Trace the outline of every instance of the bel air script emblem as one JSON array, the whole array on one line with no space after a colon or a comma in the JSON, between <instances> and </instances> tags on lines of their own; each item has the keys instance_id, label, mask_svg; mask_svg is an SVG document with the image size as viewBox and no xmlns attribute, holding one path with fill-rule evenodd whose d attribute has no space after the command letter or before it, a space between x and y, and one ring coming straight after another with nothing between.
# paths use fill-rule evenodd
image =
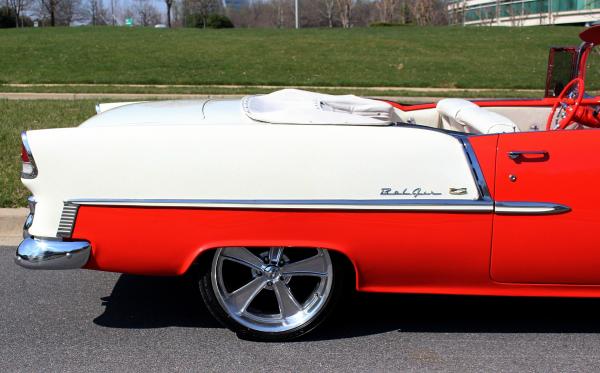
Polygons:
<instances>
[{"instance_id":1,"label":"bel air script emblem","mask_svg":"<svg viewBox=\"0 0 600 373\"><path fill-rule=\"evenodd\" d=\"M405 188L401 190L397 190L392 188L381 188L380 195L387 196L411 196L417 198L427 196L435 196L443 194L432 190L428 191L422 188L418 187L411 190L409 188Z\"/></svg>"}]
</instances>

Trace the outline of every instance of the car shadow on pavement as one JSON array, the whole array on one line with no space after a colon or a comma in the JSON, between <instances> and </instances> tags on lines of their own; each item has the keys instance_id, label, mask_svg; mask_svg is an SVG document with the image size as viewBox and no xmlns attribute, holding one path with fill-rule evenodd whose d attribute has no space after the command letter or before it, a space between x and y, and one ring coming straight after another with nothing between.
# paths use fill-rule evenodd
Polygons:
<instances>
[{"instance_id":1,"label":"car shadow on pavement","mask_svg":"<svg viewBox=\"0 0 600 373\"><path fill-rule=\"evenodd\" d=\"M158 328L172 326L216 328L221 326L209 313L203 303L197 283L187 276L175 277L157 277L129 275L123 274L119 278L110 295L101 299L105 308L103 314L94 319L94 323L101 326L117 328Z\"/></svg>"},{"instance_id":2,"label":"car shadow on pavement","mask_svg":"<svg viewBox=\"0 0 600 373\"><path fill-rule=\"evenodd\" d=\"M545 298L461 296L370 294L356 294L351 301L338 309L331 321L315 334L306 336L310 340L317 340L354 337L393 331L415 333L600 333L600 299Z\"/></svg>"},{"instance_id":3,"label":"car shadow on pavement","mask_svg":"<svg viewBox=\"0 0 600 373\"><path fill-rule=\"evenodd\" d=\"M499 297L368 294L355 294L340 305L326 324L301 340L325 340L350 338L390 332L443 333L600 333L600 299L532 298ZM189 277L155 277L128 275L121 275L110 296L102 298L106 310L93 321L100 326L118 328L158 328L172 326L211 328L221 327L204 306L196 281Z\"/></svg>"}]
</instances>

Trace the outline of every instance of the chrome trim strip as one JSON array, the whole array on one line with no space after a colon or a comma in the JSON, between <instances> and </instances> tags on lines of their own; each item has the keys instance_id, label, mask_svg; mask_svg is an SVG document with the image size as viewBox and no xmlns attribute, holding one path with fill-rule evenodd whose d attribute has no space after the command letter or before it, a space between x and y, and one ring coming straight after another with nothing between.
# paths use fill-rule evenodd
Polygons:
<instances>
[{"instance_id":1,"label":"chrome trim strip","mask_svg":"<svg viewBox=\"0 0 600 373\"><path fill-rule=\"evenodd\" d=\"M483 172L479 163L476 155L467 137L459 135L453 135L461 142L464 148L467 159L471 166L471 170L473 177L479 188L480 200L485 201L492 203L492 199L484 177Z\"/></svg>"},{"instance_id":2,"label":"chrome trim strip","mask_svg":"<svg viewBox=\"0 0 600 373\"><path fill-rule=\"evenodd\" d=\"M16 264L29 269L54 269L58 270L69 269L75 269L83 267L87 262L89 258L91 250L89 242L83 241L72 241L68 242L57 240L34 238L27 238L21 242L17 250L15 260Z\"/></svg>"},{"instance_id":3,"label":"chrome trim strip","mask_svg":"<svg viewBox=\"0 0 600 373\"><path fill-rule=\"evenodd\" d=\"M280 200L236 200L214 199L79 199L67 201L70 204L78 206L84 205L99 206L144 206L171 207L246 208L257 208L255 207L280 209L299 208L314 209L318 208L337 209L384 209L404 211L446 211L469 212L494 212L498 214L526 214L533 215L556 214L568 212L571 208L562 204L539 202L495 202L484 200L406 200Z\"/></svg>"},{"instance_id":4,"label":"chrome trim strip","mask_svg":"<svg viewBox=\"0 0 600 373\"><path fill-rule=\"evenodd\" d=\"M313 209L317 208L338 209L383 209L409 211L449 211L472 212L493 212L493 205L492 201L472 200L449 200L445 199L435 200L388 200L382 199L368 200L333 199L305 200L283 199L75 199L66 202L75 205L137 206L188 207L197 207L254 208L258 206L265 208L274 208L278 209L301 208Z\"/></svg>"},{"instance_id":5,"label":"chrome trim strip","mask_svg":"<svg viewBox=\"0 0 600 373\"><path fill-rule=\"evenodd\" d=\"M36 178L38 174L38 170L30 147L28 141L26 131L22 131L24 132L21 132L21 138L23 146L24 147L30 161L29 163L31 164L32 168L32 172L30 173L25 173L21 172L21 178L26 179L32 179Z\"/></svg>"},{"instance_id":6,"label":"chrome trim strip","mask_svg":"<svg viewBox=\"0 0 600 373\"><path fill-rule=\"evenodd\" d=\"M538 202L495 202L495 213L501 215L548 215L565 213L571 211L570 207L564 205L552 203Z\"/></svg>"},{"instance_id":7,"label":"chrome trim strip","mask_svg":"<svg viewBox=\"0 0 600 373\"><path fill-rule=\"evenodd\" d=\"M79 206L68 202L64 202L63 208L57 232L57 237L66 238L70 238L73 230Z\"/></svg>"}]
</instances>

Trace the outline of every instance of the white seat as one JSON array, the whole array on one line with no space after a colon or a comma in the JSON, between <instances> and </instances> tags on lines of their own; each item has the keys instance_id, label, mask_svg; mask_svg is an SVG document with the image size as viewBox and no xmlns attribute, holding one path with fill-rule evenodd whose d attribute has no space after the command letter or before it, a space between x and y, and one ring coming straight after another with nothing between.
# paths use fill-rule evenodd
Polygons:
<instances>
[{"instance_id":1,"label":"white seat","mask_svg":"<svg viewBox=\"0 0 600 373\"><path fill-rule=\"evenodd\" d=\"M442 118L443 123L450 127L471 133L484 134L519 132L518 126L509 119L502 115L485 109L469 101L461 99L450 98L441 100L437 104L436 108Z\"/></svg>"}]
</instances>

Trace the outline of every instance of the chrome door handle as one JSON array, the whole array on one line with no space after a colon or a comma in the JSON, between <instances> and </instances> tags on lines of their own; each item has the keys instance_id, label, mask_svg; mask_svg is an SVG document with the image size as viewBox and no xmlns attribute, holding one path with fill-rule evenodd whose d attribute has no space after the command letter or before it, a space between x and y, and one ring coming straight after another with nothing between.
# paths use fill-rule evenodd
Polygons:
<instances>
[{"instance_id":1,"label":"chrome door handle","mask_svg":"<svg viewBox=\"0 0 600 373\"><path fill-rule=\"evenodd\" d=\"M508 153L508 157L513 160L515 160L523 156L528 155L540 155L544 157L548 157L549 152L545 151L509 151Z\"/></svg>"}]
</instances>

